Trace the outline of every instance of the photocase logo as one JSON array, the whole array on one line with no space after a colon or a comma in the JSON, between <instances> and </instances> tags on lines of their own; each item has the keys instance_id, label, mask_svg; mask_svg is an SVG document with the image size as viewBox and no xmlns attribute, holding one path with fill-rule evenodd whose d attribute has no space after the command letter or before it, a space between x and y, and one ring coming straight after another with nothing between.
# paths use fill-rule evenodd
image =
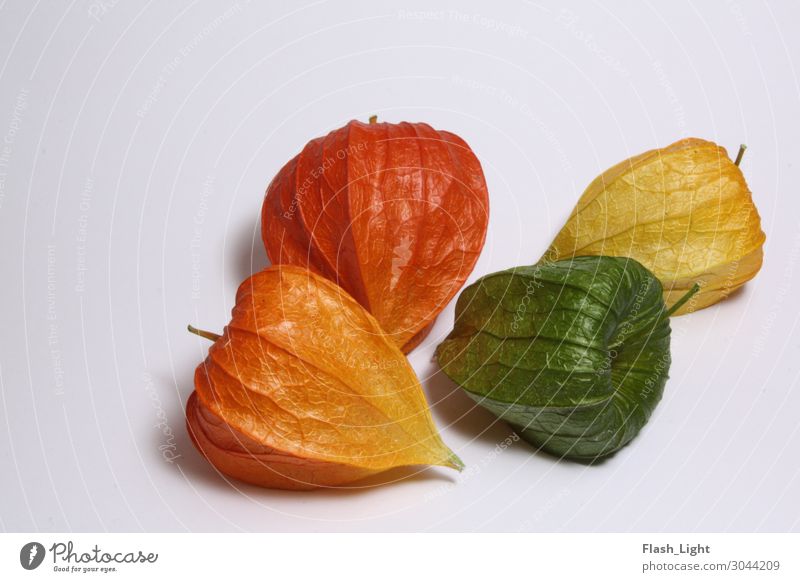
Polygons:
<instances>
[{"instance_id":1,"label":"photocase logo","mask_svg":"<svg viewBox=\"0 0 800 582\"><path fill-rule=\"evenodd\" d=\"M27 570L32 570L41 565L45 557L45 548L41 543L35 542L29 542L23 546L20 552L20 562L23 568Z\"/></svg>"}]
</instances>

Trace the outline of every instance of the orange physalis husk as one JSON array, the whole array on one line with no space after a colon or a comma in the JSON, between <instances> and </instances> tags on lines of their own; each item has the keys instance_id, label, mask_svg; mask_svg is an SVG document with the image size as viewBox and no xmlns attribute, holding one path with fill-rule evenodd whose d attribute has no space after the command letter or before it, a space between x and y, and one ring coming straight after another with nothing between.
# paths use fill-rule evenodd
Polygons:
<instances>
[{"instance_id":1,"label":"orange physalis husk","mask_svg":"<svg viewBox=\"0 0 800 582\"><path fill-rule=\"evenodd\" d=\"M376 320L342 289L326 279L300 267L274 266L252 276L239 287L231 321L195 373L195 390L187 405L187 426L195 445L218 470L229 476L264 487L298 489L339 486L394 467L414 465L438 465L461 469L461 461L445 446L435 428L418 379L403 354L380 327Z\"/></svg>"},{"instance_id":2,"label":"orange physalis husk","mask_svg":"<svg viewBox=\"0 0 800 582\"><path fill-rule=\"evenodd\" d=\"M293 264L307 268L336 282L377 318L383 329L406 354L412 350L429 332L437 316L460 289L475 266L486 237L489 207L488 193L480 162L465 141L450 132L437 130L424 123L377 123L372 118L368 124L355 121L312 141L280 170L268 186L262 210L262 237L272 264Z\"/></svg>"}]
</instances>

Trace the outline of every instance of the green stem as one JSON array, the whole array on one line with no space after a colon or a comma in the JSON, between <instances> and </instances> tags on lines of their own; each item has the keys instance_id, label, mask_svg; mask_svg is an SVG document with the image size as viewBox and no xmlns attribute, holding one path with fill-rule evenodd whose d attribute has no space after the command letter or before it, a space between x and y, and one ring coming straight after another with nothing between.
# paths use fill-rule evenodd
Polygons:
<instances>
[{"instance_id":1,"label":"green stem","mask_svg":"<svg viewBox=\"0 0 800 582\"><path fill-rule=\"evenodd\" d=\"M668 318L690 300L692 296L696 294L700 289L700 285L696 282L691 289L675 303L666 311L665 316Z\"/></svg>"},{"instance_id":2,"label":"green stem","mask_svg":"<svg viewBox=\"0 0 800 582\"><path fill-rule=\"evenodd\" d=\"M202 330L196 328L191 325L187 326L188 331L194 334L209 340L215 342L223 336L208 331Z\"/></svg>"},{"instance_id":3,"label":"green stem","mask_svg":"<svg viewBox=\"0 0 800 582\"><path fill-rule=\"evenodd\" d=\"M377 115L373 115L368 118L369 124L373 124L377 123L377 119L378 119Z\"/></svg>"},{"instance_id":4,"label":"green stem","mask_svg":"<svg viewBox=\"0 0 800 582\"><path fill-rule=\"evenodd\" d=\"M736 166L739 166L745 151L747 149L747 145L745 144L741 144L740 146L734 163L735 163Z\"/></svg>"},{"instance_id":5,"label":"green stem","mask_svg":"<svg viewBox=\"0 0 800 582\"><path fill-rule=\"evenodd\" d=\"M452 468L460 472L462 472L465 466L463 462L454 452L450 451L450 455L448 459L447 465Z\"/></svg>"}]
</instances>

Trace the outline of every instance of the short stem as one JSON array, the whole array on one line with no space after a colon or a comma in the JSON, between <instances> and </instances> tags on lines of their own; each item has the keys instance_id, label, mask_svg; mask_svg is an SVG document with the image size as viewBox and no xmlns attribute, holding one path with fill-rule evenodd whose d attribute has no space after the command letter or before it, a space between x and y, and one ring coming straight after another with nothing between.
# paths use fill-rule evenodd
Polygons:
<instances>
[{"instance_id":1,"label":"short stem","mask_svg":"<svg viewBox=\"0 0 800 582\"><path fill-rule=\"evenodd\" d=\"M696 294L700 289L700 285L696 282L691 289L675 303L665 312L665 317L668 318L690 300L692 296Z\"/></svg>"},{"instance_id":2,"label":"short stem","mask_svg":"<svg viewBox=\"0 0 800 582\"><path fill-rule=\"evenodd\" d=\"M187 326L188 331L199 336L209 340L215 342L223 336L208 331L202 330L196 328L191 325Z\"/></svg>"},{"instance_id":3,"label":"short stem","mask_svg":"<svg viewBox=\"0 0 800 582\"><path fill-rule=\"evenodd\" d=\"M376 124L378 119L377 115L373 115L368 118L369 124Z\"/></svg>"},{"instance_id":4,"label":"short stem","mask_svg":"<svg viewBox=\"0 0 800 582\"><path fill-rule=\"evenodd\" d=\"M736 166L739 166L744 154L746 149L747 149L747 145L745 144L741 144L740 146L734 163L735 163Z\"/></svg>"}]
</instances>

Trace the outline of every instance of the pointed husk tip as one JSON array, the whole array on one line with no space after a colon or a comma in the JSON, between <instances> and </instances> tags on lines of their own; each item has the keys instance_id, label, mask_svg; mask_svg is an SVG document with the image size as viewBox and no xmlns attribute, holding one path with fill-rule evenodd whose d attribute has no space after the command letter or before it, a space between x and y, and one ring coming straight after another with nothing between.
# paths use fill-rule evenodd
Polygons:
<instances>
[{"instance_id":1,"label":"pointed husk tip","mask_svg":"<svg viewBox=\"0 0 800 582\"><path fill-rule=\"evenodd\" d=\"M465 465L461 459L450 449L448 459L442 465L456 470L461 473L465 467Z\"/></svg>"}]
</instances>

